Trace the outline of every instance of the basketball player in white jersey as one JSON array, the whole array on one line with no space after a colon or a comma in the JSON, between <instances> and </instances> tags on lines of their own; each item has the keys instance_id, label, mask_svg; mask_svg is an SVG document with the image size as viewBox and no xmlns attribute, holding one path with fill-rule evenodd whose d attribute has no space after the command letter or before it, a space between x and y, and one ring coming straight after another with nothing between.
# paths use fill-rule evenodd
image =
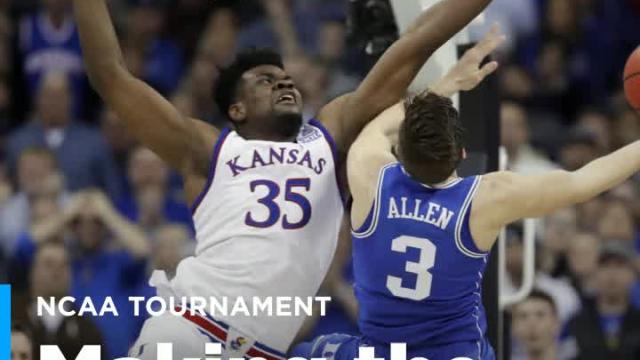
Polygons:
<instances>
[{"instance_id":1,"label":"basketball player in white jersey","mask_svg":"<svg viewBox=\"0 0 640 360\"><path fill-rule=\"evenodd\" d=\"M160 275L153 279L162 295L227 298L231 302L242 296L251 308L253 297L265 298L269 296L309 297L315 294L331 262L343 213L336 174L351 144L364 126L382 111L402 99L411 81L433 52L477 16L492 1L488 0L444 0L421 15L416 22L383 56L357 90L334 100L321 109L316 119L304 125L301 116L303 99L284 69L279 55L269 51L252 51L240 54L233 64L221 72L216 91L216 101L221 111L233 124L231 129L219 130L201 121L184 117L166 100L126 70L105 0L73 0L87 72L95 89L137 138L183 175L187 198L192 202L197 241L196 255L182 261L170 283ZM142 359L155 359L157 342L173 342L175 357L203 357L205 342L221 342L227 357L258 356L268 359L282 358L303 321L303 317L177 316L165 315L146 322L131 355Z\"/></svg>"}]
</instances>

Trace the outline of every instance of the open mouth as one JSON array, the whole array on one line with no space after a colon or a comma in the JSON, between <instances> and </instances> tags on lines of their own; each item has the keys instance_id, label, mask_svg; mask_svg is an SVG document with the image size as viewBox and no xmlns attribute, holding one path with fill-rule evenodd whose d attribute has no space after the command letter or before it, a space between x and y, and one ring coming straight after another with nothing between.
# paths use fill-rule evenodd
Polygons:
<instances>
[{"instance_id":1,"label":"open mouth","mask_svg":"<svg viewBox=\"0 0 640 360\"><path fill-rule=\"evenodd\" d=\"M285 93L287 94L283 94L277 99L276 103L279 104L290 104L295 105L296 103L296 99L294 95L290 93Z\"/></svg>"}]
</instances>

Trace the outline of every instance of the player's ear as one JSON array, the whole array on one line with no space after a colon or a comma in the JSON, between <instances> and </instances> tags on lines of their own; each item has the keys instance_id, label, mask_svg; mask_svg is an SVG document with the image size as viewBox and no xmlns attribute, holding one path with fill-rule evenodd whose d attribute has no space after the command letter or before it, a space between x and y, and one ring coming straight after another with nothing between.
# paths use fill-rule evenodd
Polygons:
<instances>
[{"instance_id":1,"label":"player's ear","mask_svg":"<svg viewBox=\"0 0 640 360\"><path fill-rule=\"evenodd\" d=\"M240 102L237 103L233 104L232 104L229 109L229 116L232 121L237 124L239 123L243 123L246 119L247 113L246 108L244 104Z\"/></svg>"},{"instance_id":2,"label":"player's ear","mask_svg":"<svg viewBox=\"0 0 640 360\"><path fill-rule=\"evenodd\" d=\"M468 156L467 153L466 149L464 147L462 150L462 157L461 155L462 160L466 160Z\"/></svg>"}]
</instances>

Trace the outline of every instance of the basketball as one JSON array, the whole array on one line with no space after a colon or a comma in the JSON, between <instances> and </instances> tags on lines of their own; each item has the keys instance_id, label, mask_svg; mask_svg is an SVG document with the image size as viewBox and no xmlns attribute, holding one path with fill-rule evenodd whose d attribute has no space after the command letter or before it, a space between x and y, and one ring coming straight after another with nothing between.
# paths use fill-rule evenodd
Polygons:
<instances>
[{"instance_id":1,"label":"basketball","mask_svg":"<svg viewBox=\"0 0 640 360\"><path fill-rule=\"evenodd\" d=\"M626 64L624 71L624 88L626 96L631 106L640 112L640 47L638 47L630 56Z\"/></svg>"}]
</instances>

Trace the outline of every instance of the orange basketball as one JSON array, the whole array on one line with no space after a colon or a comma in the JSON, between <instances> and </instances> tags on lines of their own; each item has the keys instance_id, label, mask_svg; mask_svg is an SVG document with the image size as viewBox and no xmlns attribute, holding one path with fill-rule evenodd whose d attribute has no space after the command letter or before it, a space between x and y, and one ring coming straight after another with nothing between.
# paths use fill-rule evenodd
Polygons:
<instances>
[{"instance_id":1,"label":"orange basketball","mask_svg":"<svg viewBox=\"0 0 640 360\"><path fill-rule=\"evenodd\" d=\"M624 71L624 88L627 99L633 108L640 111L640 46L632 53L627 62Z\"/></svg>"}]
</instances>

